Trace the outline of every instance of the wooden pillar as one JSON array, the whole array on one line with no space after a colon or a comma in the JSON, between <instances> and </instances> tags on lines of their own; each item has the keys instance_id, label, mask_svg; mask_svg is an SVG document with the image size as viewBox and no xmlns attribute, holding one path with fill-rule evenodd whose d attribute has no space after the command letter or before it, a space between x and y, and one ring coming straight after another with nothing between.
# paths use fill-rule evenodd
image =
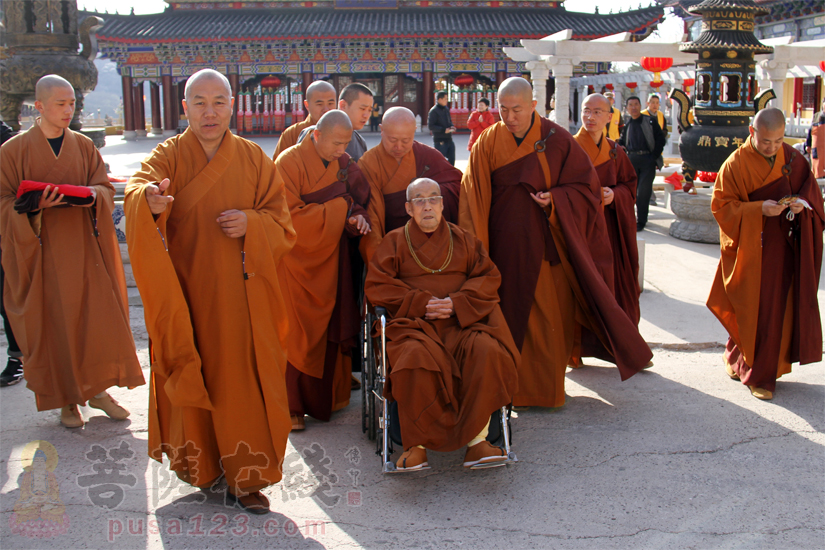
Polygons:
<instances>
[{"instance_id":1,"label":"wooden pillar","mask_svg":"<svg viewBox=\"0 0 825 550\"><path fill-rule=\"evenodd\" d=\"M172 79L171 75L162 76L163 97L163 135L176 135L177 124L174 121L174 107Z\"/></svg>"},{"instance_id":2,"label":"wooden pillar","mask_svg":"<svg viewBox=\"0 0 825 550\"><path fill-rule=\"evenodd\" d=\"M145 122L144 99L144 86L142 82L133 87L134 108L133 110L135 118L135 130L138 136L146 136Z\"/></svg>"},{"instance_id":3,"label":"wooden pillar","mask_svg":"<svg viewBox=\"0 0 825 550\"><path fill-rule=\"evenodd\" d=\"M152 111L152 126L151 130L154 135L162 135L161 105L160 102L160 88L158 84L154 82L150 82L151 111Z\"/></svg>"},{"instance_id":4,"label":"wooden pillar","mask_svg":"<svg viewBox=\"0 0 825 550\"><path fill-rule=\"evenodd\" d=\"M496 71L496 88L498 88L506 78L506 71L501 70L497 70L499 71Z\"/></svg>"},{"instance_id":5,"label":"wooden pillar","mask_svg":"<svg viewBox=\"0 0 825 550\"><path fill-rule=\"evenodd\" d=\"M239 107L239 101L238 97L239 87L239 78L238 74L229 74L228 77L229 83L230 81L231 92L235 102L230 121L230 129L237 130L237 111Z\"/></svg>"},{"instance_id":6,"label":"wooden pillar","mask_svg":"<svg viewBox=\"0 0 825 550\"><path fill-rule=\"evenodd\" d=\"M135 139L134 102L132 80L131 76L123 75L122 80L123 106L124 132L124 139Z\"/></svg>"},{"instance_id":7,"label":"wooden pillar","mask_svg":"<svg viewBox=\"0 0 825 550\"><path fill-rule=\"evenodd\" d=\"M306 91L309 86L313 81L313 74L311 70L302 72L302 90L305 96Z\"/></svg>"},{"instance_id":8,"label":"wooden pillar","mask_svg":"<svg viewBox=\"0 0 825 550\"><path fill-rule=\"evenodd\" d=\"M422 105L422 112L420 113L422 121L422 128L427 128L427 120L428 114L433 105L434 98L433 91L434 82L432 71L423 70L422 94L423 98Z\"/></svg>"},{"instance_id":9,"label":"wooden pillar","mask_svg":"<svg viewBox=\"0 0 825 550\"><path fill-rule=\"evenodd\" d=\"M180 121L181 104L179 94L179 86L173 83L170 87L171 115L171 130L177 133Z\"/></svg>"}]
</instances>

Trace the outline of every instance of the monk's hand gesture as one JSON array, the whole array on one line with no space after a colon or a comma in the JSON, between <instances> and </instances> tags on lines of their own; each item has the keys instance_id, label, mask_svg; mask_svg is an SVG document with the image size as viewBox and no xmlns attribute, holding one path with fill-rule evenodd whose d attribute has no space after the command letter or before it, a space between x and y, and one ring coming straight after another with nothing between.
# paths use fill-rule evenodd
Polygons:
<instances>
[{"instance_id":1,"label":"monk's hand gesture","mask_svg":"<svg viewBox=\"0 0 825 550\"><path fill-rule=\"evenodd\" d=\"M805 206L803 203L798 201L799 200L795 200L788 206L792 213L794 214L798 214L802 212L804 210Z\"/></svg>"},{"instance_id":2,"label":"monk's hand gesture","mask_svg":"<svg viewBox=\"0 0 825 550\"><path fill-rule=\"evenodd\" d=\"M58 206L66 204L62 202L64 195L58 193L58 188L56 187L47 186L42 193L38 205L38 210Z\"/></svg>"},{"instance_id":3,"label":"monk's hand gesture","mask_svg":"<svg viewBox=\"0 0 825 550\"><path fill-rule=\"evenodd\" d=\"M764 216L768 217L772 217L779 216L785 209L787 205L778 204L777 201L771 200L765 200L762 204L762 211ZM801 204L800 207L801 210Z\"/></svg>"},{"instance_id":4,"label":"monk's hand gesture","mask_svg":"<svg viewBox=\"0 0 825 550\"><path fill-rule=\"evenodd\" d=\"M234 238L239 238L245 235L247 228L247 215L242 211L233 209L222 212L217 221L220 225L222 230L227 237Z\"/></svg>"},{"instance_id":5,"label":"monk's hand gesture","mask_svg":"<svg viewBox=\"0 0 825 550\"><path fill-rule=\"evenodd\" d=\"M544 208L545 207L549 206L551 199L549 191L533 193L529 194L537 204Z\"/></svg>"},{"instance_id":6,"label":"monk's hand gesture","mask_svg":"<svg viewBox=\"0 0 825 550\"><path fill-rule=\"evenodd\" d=\"M603 195L603 202L605 206L609 205L613 202L614 198L614 193L612 189L608 187L602 187Z\"/></svg>"},{"instance_id":7,"label":"monk's hand gesture","mask_svg":"<svg viewBox=\"0 0 825 550\"><path fill-rule=\"evenodd\" d=\"M149 184L146 187L145 196L150 209L151 213L156 216L161 214L165 211L167 207L175 199L170 195L165 197L162 193L166 191L170 184L170 180L166 178L161 181L159 185Z\"/></svg>"},{"instance_id":8,"label":"monk's hand gesture","mask_svg":"<svg viewBox=\"0 0 825 550\"><path fill-rule=\"evenodd\" d=\"M448 297L443 299L432 297L426 305L425 319L431 320L438 319L448 319L454 312L452 299Z\"/></svg>"},{"instance_id":9,"label":"monk's hand gesture","mask_svg":"<svg viewBox=\"0 0 825 550\"><path fill-rule=\"evenodd\" d=\"M357 215L349 217L348 220L349 225L354 227L360 235L365 235L371 231L371 227L363 215L357 213Z\"/></svg>"}]
</instances>

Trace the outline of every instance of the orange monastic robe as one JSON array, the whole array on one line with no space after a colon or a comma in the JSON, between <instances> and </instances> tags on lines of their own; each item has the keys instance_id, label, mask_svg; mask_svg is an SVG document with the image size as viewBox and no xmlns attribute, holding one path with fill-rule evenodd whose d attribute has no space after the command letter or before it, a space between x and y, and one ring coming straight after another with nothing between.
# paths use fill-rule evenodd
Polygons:
<instances>
[{"instance_id":1,"label":"orange monastic robe","mask_svg":"<svg viewBox=\"0 0 825 550\"><path fill-rule=\"evenodd\" d=\"M284 153L275 161L276 181L285 187L287 201L298 237L295 247L279 266L280 281L285 298L289 325L287 382L291 414L298 416L308 414L320 420L328 420L332 411L345 407L349 402L351 390L351 350L355 344L360 322L350 260L350 242L358 235L346 221L349 216L367 213L364 207L369 197L369 187L357 166L347 155L325 166L310 136Z\"/></svg>"},{"instance_id":2,"label":"orange monastic robe","mask_svg":"<svg viewBox=\"0 0 825 550\"><path fill-rule=\"evenodd\" d=\"M158 145L128 184L125 204L129 252L134 273L143 301L152 365L149 407L149 455L160 462L165 452L172 470L184 481L203 488L224 473L233 492L252 492L279 481L290 425L285 384L285 362L286 316L276 266L296 241L282 187L275 180L270 158L255 144L227 131L215 156L210 161L191 129ZM145 197L146 185L160 183L165 177L171 180L167 193L176 198L160 216L153 217ZM223 211L232 209L242 210L247 216L247 233L241 238L226 237L216 220Z\"/></svg>"},{"instance_id":3,"label":"orange monastic robe","mask_svg":"<svg viewBox=\"0 0 825 550\"><path fill-rule=\"evenodd\" d=\"M415 141L412 148L400 161L393 157L380 145L369 150L359 159L359 166L370 184L371 194L368 210L373 225L370 233L361 239L360 248L367 263L385 235L389 232L404 225L410 218L405 209L407 186L417 178L431 178L439 184L443 198L443 216L448 222L458 223L458 198L460 193L461 171L451 165L438 150Z\"/></svg>"},{"instance_id":4,"label":"orange monastic robe","mask_svg":"<svg viewBox=\"0 0 825 550\"><path fill-rule=\"evenodd\" d=\"M377 249L370 264L364 291L372 304L386 307L391 317L387 327L387 351L391 368L386 395L397 402L404 449L417 445L439 451L453 451L465 445L482 430L495 410L510 403L518 385L517 366L519 355L499 306L497 290L501 279L499 272L478 240L473 235L442 219L441 224L429 235L423 232L414 221L409 222L409 245L403 227L390 232ZM433 297L453 299L454 315L447 319L425 320L427 302ZM440 273L429 273L420 267L410 251L411 246L420 262L431 269L439 269L452 253L450 263Z\"/></svg>"},{"instance_id":5,"label":"orange monastic robe","mask_svg":"<svg viewBox=\"0 0 825 550\"><path fill-rule=\"evenodd\" d=\"M311 115L310 115L305 119L292 125L283 131L277 143L272 159L276 161L282 152L291 147L298 143L298 138L303 130L309 126L312 126L316 124Z\"/></svg>"},{"instance_id":6,"label":"orange monastic robe","mask_svg":"<svg viewBox=\"0 0 825 550\"><path fill-rule=\"evenodd\" d=\"M125 277L112 215L115 190L109 182L101 155L87 137L66 129L58 157L54 153L38 123L27 131L6 142L0 150L0 234L2 238L2 260L5 273L4 304L24 356L24 374L29 388L35 392L38 410L56 409L71 404L80 404L111 386L134 387L145 383L131 334ZM97 197L92 207L51 207L32 217L14 211L16 192L22 180L93 187Z\"/></svg>"},{"instance_id":7,"label":"orange monastic robe","mask_svg":"<svg viewBox=\"0 0 825 550\"><path fill-rule=\"evenodd\" d=\"M462 183L459 219L462 227L473 232L490 251L490 256L502 273L501 306L514 339L522 354L515 405L557 407L565 403L564 384L565 371L574 346L577 323L591 330L599 339L625 379L644 367L653 356L634 324L620 308L613 295L612 257L601 204L601 189L597 175L586 154L569 133L554 123L534 113L532 125L519 145L502 121L487 129L474 145ZM529 194L546 191L551 193L551 205L544 210L535 203Z\"/></svg>"},{"instance_id":8,"label":"orange monastic robe","mask_svg":"<svg viewBox=\"0 0 825 550\"><path fill-rule=\"evenodd\" d=\"M707 305L729 333L726 359L744 384L774 391L777 378L791 371L791 364L798 361L802 364L821 361L822 352L822 334L817 292L822 260L824 212L822 196L805 159L786 143L777 153L773 165L755 149L750 138L725 161L715 183L711 208L720 227L721 257ZM775 217L765 217L762 212L762 202L797 194L811 205L789 221L786 211Z\"/></svg>"}]
</instances>

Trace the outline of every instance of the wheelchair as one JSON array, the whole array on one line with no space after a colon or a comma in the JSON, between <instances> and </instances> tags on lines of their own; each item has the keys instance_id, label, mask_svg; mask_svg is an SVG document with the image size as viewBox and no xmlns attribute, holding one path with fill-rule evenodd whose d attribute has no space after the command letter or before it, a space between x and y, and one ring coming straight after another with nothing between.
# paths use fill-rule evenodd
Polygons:
<instances>
[{"instance_id":1,"label":"wheelchair","mask_svg":"<svg viewBox=\"0 0 825 550\"><path fill-rule=\"evenodd\" d=\"M362 300L363 325L359 338L359 343L362 354L362 432L367 433L368 439L376 442L376 454L381 457L383 474L397 472L395 464L390 458L394 451L393 445L397 445L403 449L397 403L384 397L384 389L389 373L389 368L386 347L386 328L389 316L385 308L376 306L373 312L366 300ZM508 405L494 412L491 417L487 439L492 444L503 447L509 460L486 466L482 464L470 468L477 469L511 464L518 461L516 454L511 450L511 429L510 425L512 406ZM375 325L378 330L378 337L372 338L372 330Z\"/></svg>"}]
</instances>

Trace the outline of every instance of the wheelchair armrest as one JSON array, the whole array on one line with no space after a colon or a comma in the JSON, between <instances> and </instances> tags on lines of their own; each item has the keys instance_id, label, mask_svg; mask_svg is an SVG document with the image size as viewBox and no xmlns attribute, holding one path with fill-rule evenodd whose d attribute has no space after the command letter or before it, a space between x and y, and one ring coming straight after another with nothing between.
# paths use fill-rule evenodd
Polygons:
<instances>
[{"instance_id":1,"label":"wheelchair armrest","mask_svg":"<svg viewBox=\"0 0 825 550\"><path fill-rule=\"evenodd\" d=\"M375 314L377 318L379 318L383 316L387 318L389 318L389 316L386 308L381 306L376 306L375 309Z\"/></svg>"}]
</instances>

